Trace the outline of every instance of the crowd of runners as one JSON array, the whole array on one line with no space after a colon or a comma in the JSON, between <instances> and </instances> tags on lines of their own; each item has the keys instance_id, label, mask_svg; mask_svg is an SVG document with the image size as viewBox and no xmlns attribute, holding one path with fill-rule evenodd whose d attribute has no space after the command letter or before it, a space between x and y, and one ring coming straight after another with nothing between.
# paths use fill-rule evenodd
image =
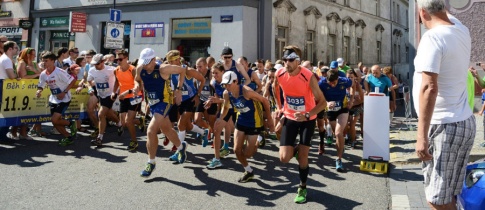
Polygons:
<instances>
[{"instance_id":1,"label":"crowd of runners","mask_svg":"<svg viewBox=\"0 0 485 210\"><path fill-rule=\"evenodd\" d=\"M147 141L148 160L140 175L148 178L156 168L155 159L160 140L164 146L173 143L169 160L184 164L188 145L185 141L188 132L194 132L202 147L212 146L214 155L207 163L207 168L214 169L223 166L223 158L231 154L231 148L240 164L243 172L237 182L249 182L255 175L247 160L266 144L267 139L280 140L280 162L287 163L295 157L299 164L300 183L295 202L301 203L306 201L306 184L309 171L308 156L314 131L319 133L318 153L323 156L326 147L336 147L335 167L338 172L345 172L342 160L345 147L354 149L357 141L363 133L363 108L364 96L375 90L390 96L389 116L392 121L399 84L390 67L364 66L361 62L356 69L351 69L341 57L326 65L320 61L314 67L310 61L301 60L302 52L296 45L285 46L282 59L274 61L260 59L250 62L244 55L236 58L231 48L225 47L219 57L201 57L193 63L186 62L178 50L171 50L163 56L157 57L157 52L150 48L143 49L137 59L130 59L126 50L120 50L111 55L103 55L91 50L81 51L77 48L61 48L56 52L40 52L39 65L36 61L35 49L27 48L21 51L16 68L7 78L27 79L39 79L36 95L49 94L49 105L52 117L53 131L63 135L58 144L65 147L74 143L78 132L89 132L82 122L90 124L91 145L102 148L107 125L115 126L118 135L124 138L124 131L128 130L130 141L126 141L128 151L137 151L139 144L137 138L137 128L146 133ZM62 118L69 105L74 91L79 92L86 88L90 97L86 102L89 119L82 121L77 119L67 120ZM33 137L46 135L42 130L41 124L35 124L27 134L27 124L10 128L9 137L15 139L29 139ZM18 54L18 46L13 42L5 41L3 46L2 65ZM119 101L119 108L114 108L115 101ZM49 86L50 93L43 92ZM12 69L3 67L8 73Z\"/></svg>"}]
</instances>

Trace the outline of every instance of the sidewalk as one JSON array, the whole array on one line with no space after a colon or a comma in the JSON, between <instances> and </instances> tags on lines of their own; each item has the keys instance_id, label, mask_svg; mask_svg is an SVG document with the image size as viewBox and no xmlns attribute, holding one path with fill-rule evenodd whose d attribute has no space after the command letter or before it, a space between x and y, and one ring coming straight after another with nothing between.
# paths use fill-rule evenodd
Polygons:
<instances>
[{"instance_id":1,"label":"sidewalk","mask_svg":"<svg viewBox=\"0 0 485 210\"><path fill-rule=\"evenodd\" d=\"M415 151L415 147L417 123L416 119L408 120L402 117L395 117L394 124L390 132L390 165L389 185L391 197L391 210L412 209L430 209L425 198L423 183L423 179L421 167L421 162L417 157ZM475 115L477 128L475 140L470 156L469 163L484 157L485 157L485 148L480 146L484 139L483 116ZM403 114L397 112L396 115L403 116Z\"/></svg>"}]
</instances>

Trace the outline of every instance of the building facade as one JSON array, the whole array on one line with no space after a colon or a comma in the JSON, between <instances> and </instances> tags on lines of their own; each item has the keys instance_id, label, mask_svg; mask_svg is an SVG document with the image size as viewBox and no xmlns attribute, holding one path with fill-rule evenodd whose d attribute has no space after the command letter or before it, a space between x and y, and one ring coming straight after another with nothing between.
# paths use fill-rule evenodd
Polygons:
<instances>
[{"instance_id":1,"label":"building facade","mask_svg":"<svg viewBox=\"0 0 485 210\"><path fill-rule=\"evenodd\" d=\"M121 22L125 24L122 34L125 49L129 50L131 60L138 57L140 52L143 48L150 47L156 51L157 55L163 57L170 49L177 49L181 51L185 59L194 63L198 57L212 55L217 59L225 45L233 48L234 56L247 56L251 61L259 57L269 57L271 52L268 46L266 50L263 44L266 40L270 40L271 33L262 29L270 28L271 20L271 2L262 0L242 0L238 1L226 0L188 0L158 1L136 0L94 0L66 1L62 0L35 0L34 8L32 14L34 20L34 29L32 35L32 43L39 51L46 50L54 51L60 47L77 47L81 50L93 49L105 54L113 51L105 48L106 34L106 24L110 18L109 9L115 7L122 11ZM86 32L70 33L69 28L69 20L70 12L80 12L87 13Z\"/></svg>"},{"instance_id":2,"label":"building facade","mask_svg":"<svg viewBox=\"0 0 485 210\"><path fill-rule=\"evenodd\" d=\"M28 30L22 29L19 25L19 20L28 20L29 16L30 1L23 1L5 0L0 2L1 6L0 11L0 35L5 35L9 40L17 42L18 46L22 49L26 47L28 38Z\"/></svg>"},{"instance_id":3,"label":"building facade","mask_svg":"<svg viewBox=\"0 0 485 210\"><path fill-rule=\"evenodd\" d=\"M331 61L341 57L354 67L360 62L369 67L375 64L394 67L394 72L399 78L406 80L410 78L409 71L409 44L408 33L409 21L408 10L409 4L407 0L321 0L317 1L283 0L273 0L273 26L272 31L274 39L272 43L272 50L273 60L281 58L282 47L288 44L298 45L304 52L303 60L311 60L313 64L320 60L327 64Z\"/></svg>"}]
</instances>

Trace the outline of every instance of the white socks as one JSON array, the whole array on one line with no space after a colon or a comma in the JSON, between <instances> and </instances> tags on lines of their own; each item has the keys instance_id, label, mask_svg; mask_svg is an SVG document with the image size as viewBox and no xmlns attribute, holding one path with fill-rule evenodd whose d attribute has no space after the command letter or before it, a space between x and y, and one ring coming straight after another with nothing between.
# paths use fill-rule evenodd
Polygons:
<instances>
[{"instance_id":1,"label":"white socks","mask_svg":"<svg viewBox=\"0 0 485 210\"><path fill-rule=\"evenodd\" d=\"M259 142L263 141L262 140L262 136L260 135L258 135L257 140Z\"/></svg>"},{"instance_id":2,"label":"white socks","mask_svg":"<svg viewBox=\"0 0 485 210\"><path fill-rule=\"evenodd\" d=\"M103 134L98 134L98 138L102 140L103 138Z\"/></svg>"},{"instance_id":3,"label":"white socks","mask_svg":"<svg viewBox=\"0 0 485 210\"><path fill-rule=\"evenodd\" d=\"M155 159L150 159L149 158L148 163L155 164L155 162L156 164Z\"/></svg>"},{"instance_id":4,"label":"white socks","mask_svg":"<svg viewBox=\"0 0 485 210\"><path fill-rule=\"evenodd\" d=\"M182 143L185 139L186 131L179 131L178 134L179 139Z\"/></svg>"},{"instance_id":5,"label":"white socks","mask_svg":"<svg viewBox=\"0 0 485 210\"><path fill-rule=\"evenodd\" d=\"M253 170L252 169L248 164L245 168L244 166L244 168L247 172L252 173Z\"/></svg>"},{"instance_id":6,"label":"white socks","mask_svg":"<svg viewBox=\"0 0 485 210\"><path fill-rule=\"evenodd\" d=\"M191 131L198 133L202 135L204 135L204 130L202 129L198 126L194 124L193 123L193 127Z\"/></svg>"}]
</instances>

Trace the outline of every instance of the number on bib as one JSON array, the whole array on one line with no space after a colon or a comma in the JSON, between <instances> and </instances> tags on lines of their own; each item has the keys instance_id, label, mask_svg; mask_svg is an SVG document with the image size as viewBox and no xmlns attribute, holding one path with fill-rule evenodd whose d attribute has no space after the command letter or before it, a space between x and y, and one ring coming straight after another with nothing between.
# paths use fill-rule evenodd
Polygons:
<instances>
[{"instance_id":1,"label":"number on bib","mask_svg":"<svg viewBox=\"0 0 485 210\"><path fill-rule=\"evenodd\" d=\"M55 89L50 89L52 94L52 95L56 95L61 93L62 91L61 92L60 88L53 88Z\"/></svg>"},{"instance_id":2,"label":"number on bib","mask_svg":"<svg viewBox=\"0 0 485 210\"><path fill-rule=\"evenodd\" d=\"M136 105L140 103L141 103L142 99L142 97L140 96L136 96L132 98L130 98L130 104L132 105Z\"/></svg>"},{"instance_id":3,"label":"number on bib","mask_svg":"<svg viewBox=\"0 0 485 210\"><path fill-rule=\"evenodd\" d=\"M160 100L157 93L155 92L148 92L147 95L148 99L148 103L151 105L152 105L156 104L160 102Z\"/></svg>"},{"instance_id":4,"label":"number on bib","mask_svg":"<svg viewBox=\"0 0 485 210\"><path fill-rule=\"evenodd\" d=\"M304 97L297 97L287 96L286 99L288 106L288 108L292 109L292 110L301 112L306 110L305 104L305 100Z\"/></svg>"}]
</instances>

